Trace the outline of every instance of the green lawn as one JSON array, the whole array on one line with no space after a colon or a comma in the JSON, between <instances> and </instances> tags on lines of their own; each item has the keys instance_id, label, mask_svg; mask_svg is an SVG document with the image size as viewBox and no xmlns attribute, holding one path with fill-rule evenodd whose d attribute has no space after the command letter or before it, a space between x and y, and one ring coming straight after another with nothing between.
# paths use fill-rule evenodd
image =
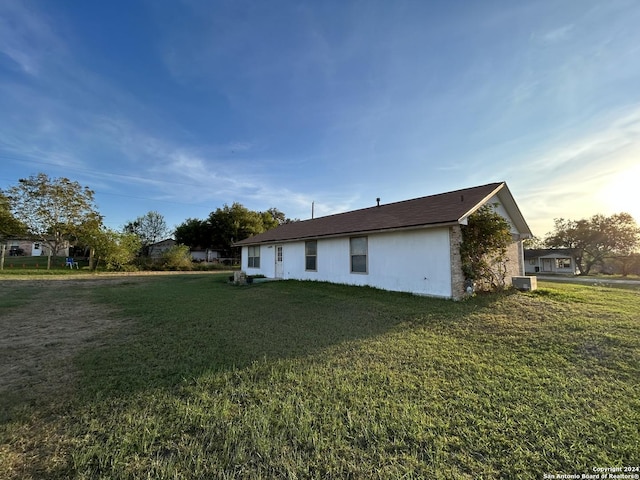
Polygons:
<instances>
[{"instance_id":1,"label":"green lawn","mask_svg":"<svg viewBox=\"0 0 640 480\"><path fill-rule=\"evenodd\" d=\"M84 260L78 260L79 269L71 269L65 266L66 257L52 257L51 262L51 269L47 272L47 264L48 258L45 256L11 256L5 255L4 269L0 273L2 275L16 275L53 274L58 275L66 273L69 274L75 274L88 268L88 261Z\"/></svg>"},{"instance_id":2,"label":"green lawn","mask_svg":"<svg viewBox=\"0 0 640 480\"><path fill-rule=\"evenodd\" d=\"M109 286L90 282L77 288L77 297L106 305L111 315L123 318L119 326L103 332L90 348L81 349L71 360L76 372L72 387L54 398L6 399L0 432L0 471L12 478L464 478L543 478L544 474L590 474L594 467L632 466L640 464L640 290L543 283L536 292L481 296L458 302L323 283L284 281L237 287L226 284L227 274L135 278ZM0 299L0 314L16 310L33 298L15 285L10 299Z\"/></svg>"}]
</instances>

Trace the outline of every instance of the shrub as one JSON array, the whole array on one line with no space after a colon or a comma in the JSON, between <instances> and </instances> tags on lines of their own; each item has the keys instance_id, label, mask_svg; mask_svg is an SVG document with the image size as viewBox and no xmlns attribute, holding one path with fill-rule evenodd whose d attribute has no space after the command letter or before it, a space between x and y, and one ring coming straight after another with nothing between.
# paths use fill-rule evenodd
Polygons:
<instances>
[{"instance_id":1,"label":"shrub","mask_svg":"<svg viewBox=\"0 0 640 480\"><path fill-rule=\"evenodd\" d=\"M506 272L507 248L512 240L509 223L489 205L484 205L469 217L467 225L462 227L462 242L460 248L462 263L462 268L467 281L475 282L480 290L500 290L506 288Z\"/></svg>"},{"instance_id":2,"label":"shrub","mask_svg":"<svg viewBox=\"0 0 640 480\"><path fill-rule=\"evenodd\" d=\"M192 270L193 264L191 254L188 246L179 244L172 247L162 254L163 267L170 270Z\"/></svg>"}]
</instances>

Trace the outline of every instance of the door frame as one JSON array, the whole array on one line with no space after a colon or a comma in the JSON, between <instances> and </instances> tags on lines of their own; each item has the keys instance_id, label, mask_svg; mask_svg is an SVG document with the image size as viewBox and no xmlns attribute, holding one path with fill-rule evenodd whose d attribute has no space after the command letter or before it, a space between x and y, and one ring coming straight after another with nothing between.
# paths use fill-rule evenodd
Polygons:
<instances>
[{"instance_id":1,"label":"door frame","mask_svg":"<svg viewBox=\"0 0 640 480\"><path fill-rule=\"evenodd\" d=\"M280 279L284 277L283 256L283 245L279 244L274 246L275 250L275 258L274 277Z\"/></svg>"}]
</instances>

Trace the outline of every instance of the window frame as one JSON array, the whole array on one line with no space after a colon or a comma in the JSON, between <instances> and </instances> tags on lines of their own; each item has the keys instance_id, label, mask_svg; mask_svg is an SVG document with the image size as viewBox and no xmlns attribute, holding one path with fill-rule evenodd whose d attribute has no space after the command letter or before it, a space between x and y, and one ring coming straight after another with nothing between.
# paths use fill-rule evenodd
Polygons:
<instances>
[{"instance_id":1,"label":"window frame","mask_svg":"<svg viewBox=\"0 0 640 480\"><path fill-rule=\"evenodd\" d=\"M260 268L260 245L256 245L252 246L247 246L247 268Z\"/></svg>"},{"instance_id":2,"label":"window frame","mask_svg":"<svg viewBox=\"0 0 640 480\"><path fill-rule=\"evenodd\" d=\"M350 263L350 273L355 274L360 274L364 275L368 274L368 236L356 236L349 238L350 253L349 257ZM364 241L364 254L354 254L354 240L361 240L362 238ZM364 271L354 270L354 257L364 257Z\"/></svg>"},{"instance_id":3,"label":"window frame","mask_svg":"<svg viewBox=\"0 0 640 480\"><path fill-rule=\"evenodd\" d=\"M306 240L305 243L305 271L312 271L317 272L317 240ZM309 261L313 258L313 268L309 268ZM313 253L309 253L309 246L313 244Z\"/></svg>"}]
</instances>

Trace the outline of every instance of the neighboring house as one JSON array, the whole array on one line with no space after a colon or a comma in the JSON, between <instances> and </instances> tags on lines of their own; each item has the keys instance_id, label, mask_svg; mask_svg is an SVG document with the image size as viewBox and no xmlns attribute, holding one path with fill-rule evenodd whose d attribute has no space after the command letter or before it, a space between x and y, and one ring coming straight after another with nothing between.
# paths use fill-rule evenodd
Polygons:
<instances>
[{"instance_id":1,"label":"neighboring house","mask_svg":"<svg viewBox=\"0 0 640 480\"><path fill-rule=\"evenodd\" d=\"M524 249L525 267L525 273L530 274L568 274L575 275L578 271L575 256L575 251L572 249Z\"/></svg>"},{"instance_id":2,"label":"neighboring house","mask_svg":"<svg viewBox=\"0 0 640 480\"><path fill-rule=\"evenodd\" d=\"M177 244L176 240L172 239L167 239L151 244L148 248L148 256L152 258L160 258L163 254L165 252Z\"/></svg>"},{"instance_id":3,"label":"neighboring house","mask_svg":"<svg viewBox=\"0 0 640 480\"><path fill-rule=\"evenodd\" d=\"M48 245L40 241L24 238L13 238L6 240L6 255L11 256L44 256L48 255L50 249ZM58 249L57 256L69 256L69 242L63 242Z\"/></svg>"},{"instance_id":4,"label":"neighboring house","mask_svg":"<svg viewBox=\"0 0 640 480\"><path fill-rule=\"evenodd\" d=\"M191 255L194 261L199 262L215 262L219 261L220 257L220 250L199 247L195 247L190 249Z\"/></svg>"},{"instance_id":5,"label":"neighboring house","mask_svg":"<svg viewBox=\"0 0 640 480\"><path fill-rule=\"evenodd\" d=\"M241 268L249 274L261 274L269 278L329 281L336 283L370 286L388 290L458 299L464 297L465 287L460 258L461 226L466 224L469 216L485 204L497 204L496 211L510 222L514 242L509 247L507 267L509 276L524 275L522 240L531 236L530 230L506 184L493 183L486 185L404 201L377 206L309 220L284 224L274 229L236 243L242 248Z\"/></svg>"}]
</instances>

